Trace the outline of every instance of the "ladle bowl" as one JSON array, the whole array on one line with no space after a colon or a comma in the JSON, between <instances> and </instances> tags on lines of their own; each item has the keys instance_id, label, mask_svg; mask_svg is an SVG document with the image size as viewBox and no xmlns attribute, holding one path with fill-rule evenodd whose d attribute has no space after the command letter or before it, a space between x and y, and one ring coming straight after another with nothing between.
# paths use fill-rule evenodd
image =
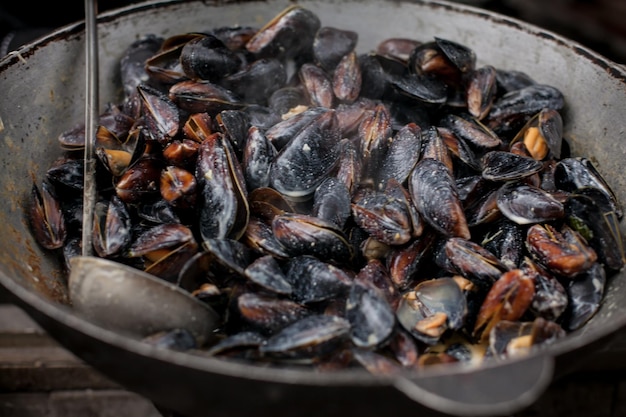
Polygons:
<instances>
[{"instance_id":1,"label":"ladle bowl","mask_svg":"<svg viewBox=\"0 0 626 417\"><path fill-rule=\"evenodd\" d=\"M110 260L89 256L79 256L71 259L71 272L69 280L69 294L74 310L83 317L108 329L120 332L129 336L141 339L157 333L178 329L189 330L200 346L208 340L218 321L218 316L208 305L199 301L177 286L138 269Z\"/></svg>"}]
</instances>

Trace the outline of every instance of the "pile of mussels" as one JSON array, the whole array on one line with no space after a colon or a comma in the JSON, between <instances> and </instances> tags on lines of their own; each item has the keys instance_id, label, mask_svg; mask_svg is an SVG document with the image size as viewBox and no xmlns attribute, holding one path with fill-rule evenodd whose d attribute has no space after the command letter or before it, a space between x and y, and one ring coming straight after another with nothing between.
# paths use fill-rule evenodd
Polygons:
<instances>
[{"instance_id":1,"label":"pile of mussels","mask_svg":"<svg viewBox=\"0 0 626 417\"><path fill-rule=\"evenodd\" d=\"M296 5L281 12L263 28L233 26L163 38L152 34L134 42L124 53L120 65L124 102L109 105L99 118L96 137L97 189L92 242L96 254L146 271L183 288L218 312L222 320L213 340L199 347L191 335L177 329L148 338L153 344L264 364L299 363L326 370L359 365L376 373L442 363L509 357L549 344L587 323L602 301L606 280L625 265L618 225L623 212L612 191L588 159L569 155L560 112L566 103L559 89L537 82L523 72L476 65L476 54L465 45L439 37L425 41L403 38L385 39L371 53L357 54L357 32L322 26L317 14ZM40 185L33 184L29 215L34 235L42 246L58 254L68 269L70 257L80 254L85 131L81 123L59 135L64 156L55 162Z\"/></svg>"}]
</instances>

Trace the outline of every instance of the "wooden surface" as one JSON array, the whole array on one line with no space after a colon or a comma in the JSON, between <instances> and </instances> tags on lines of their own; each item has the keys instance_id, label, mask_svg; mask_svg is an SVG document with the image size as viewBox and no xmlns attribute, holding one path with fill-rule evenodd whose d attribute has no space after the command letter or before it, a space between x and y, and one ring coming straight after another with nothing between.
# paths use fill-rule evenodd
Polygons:
<instances>
[{"instance_id":1,"label":"wooden surface","mask_svg":"<svg viewBox=\"0 0 626 417\"><path fill-rule=\"evenodd\" d=\"M166 417L150 401L126 390L106 378L56 343L21 310L13 305L0 303L0 417ZM609 417L626 416L626 337L619 336L610 347L594 356L582 371L554 382L542 397L531 407L511 417L552 417L557 416L580 417Z\"/></svg>"},{"instance_id":2,"label":"wooden surface","mask_svg":"<svg viewBox=\"0 0 626 417\"><path fill-rule=\"evenodd\" d=\"M0 417L160 417L161 415L151 402L122 388L109 380L56 343L20 309L10 304L0 304Z\"/></svg>"}]
</instances>

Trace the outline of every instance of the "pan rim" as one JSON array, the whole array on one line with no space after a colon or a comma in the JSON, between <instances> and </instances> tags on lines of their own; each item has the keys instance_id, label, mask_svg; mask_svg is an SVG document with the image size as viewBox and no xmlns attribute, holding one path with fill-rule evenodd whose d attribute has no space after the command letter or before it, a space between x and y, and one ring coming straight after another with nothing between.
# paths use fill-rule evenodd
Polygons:
<instances>
[{"instance_id":1,"label":"pan rim","mask_svg":"<svg viewBox=\"0 0 626 417\"><path fill-rule=\"evenodd\" d=\"M220 374L264 381L318 385L353 385L392 384L393 378L373 375L363 370L350 370L327 374L295 369L277 369L261 368L252 364L240 364L183 352L156 349L142 342L100 327L72 313L68 307L51 301L37 294L0 271L0 284L6 288L22 302L64 325L73 327L93 338L129 351L133 353L182 366ZM552 32L526 22L472 6L444 1L416 0L393 0L394 2L414 4L422 7L443 8L452 12L470 15L476 18L489 20L499 25L506 25L542 38L546 41L571 49L581 58L602 69L626 87L626 68L578 43ZM503 362L484 363L481 367L502 367L509 363L541 356L555 357L578 349L612 334L626 326L626 314L605 327L586 329L584 337L568 337L549 348L536 350L521 358L510 358ZM84 35L84 23L79 21L60 28L10 53L0 60L0 75L18 62L22 62L53 41ZM157 0L140 3L104 13L98 16L99 24L111 23L124 16L154 9L160 10L186 3L200 3L220 6L253 2L249 1ZM448 374L458 374L475 371L475 367L455 363L438 369L426 369L420 372L419 378Z\"/></svg>"}]
</instances>

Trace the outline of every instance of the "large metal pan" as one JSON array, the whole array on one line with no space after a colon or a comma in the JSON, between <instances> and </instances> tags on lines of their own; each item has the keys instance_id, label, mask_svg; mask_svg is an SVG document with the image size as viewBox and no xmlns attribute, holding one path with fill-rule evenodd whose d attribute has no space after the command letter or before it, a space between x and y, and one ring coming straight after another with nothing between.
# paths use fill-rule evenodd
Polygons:
<instances>
[{"instance_id":1,"label":"large metal pan","mask_svg":"<svg viewBox=\"0 0 626 417\"><path fill-rule=\"evenodd\" d=\"M461 415L492 415L512 413L534 402L552 380L577 368L584 360L583 352L597 349L626 324L625 272L610 279L604 303L596 316L584 328L549 348L526 357L473 369L450 367L390 378L379 378L358 370L324 374L300 370L278 370L225 362L173 351L160 350L94 325L73 313L68 303L66 280L54 259L40 249L30 234L24 214L24 202L34 180L42 178L47 168L60 153L56 136L72 124L84 119L84 27L80 22L61 29L40 40L24 47L0 61L0 202L0 282L32 317L67 348L114 380L163 407L188 416L283 415L393 415L399 412L440 412ZM357 30L361 52L370 50L387 37L410 37L427 41L436 35L466 44L475 50L480 63L524 71L540 82L556 86L564 92L568 104L564 113L566 136L575 154L589 156L609 181L620 200L626 201L626 176L622 175L626 152L626 71L620 66L571 41L522 22L474 8L443 2L417 1L307 1L299 2L317 13L324 25ZM261 25L290 3L285 0L218 2L204 0L185 2L168 1L145 3L107 13L99 17L101 106L120 99L116 69L121 51L137 38L150 32L165 36L231 24Z\"/></svg>"}]
</instances>

